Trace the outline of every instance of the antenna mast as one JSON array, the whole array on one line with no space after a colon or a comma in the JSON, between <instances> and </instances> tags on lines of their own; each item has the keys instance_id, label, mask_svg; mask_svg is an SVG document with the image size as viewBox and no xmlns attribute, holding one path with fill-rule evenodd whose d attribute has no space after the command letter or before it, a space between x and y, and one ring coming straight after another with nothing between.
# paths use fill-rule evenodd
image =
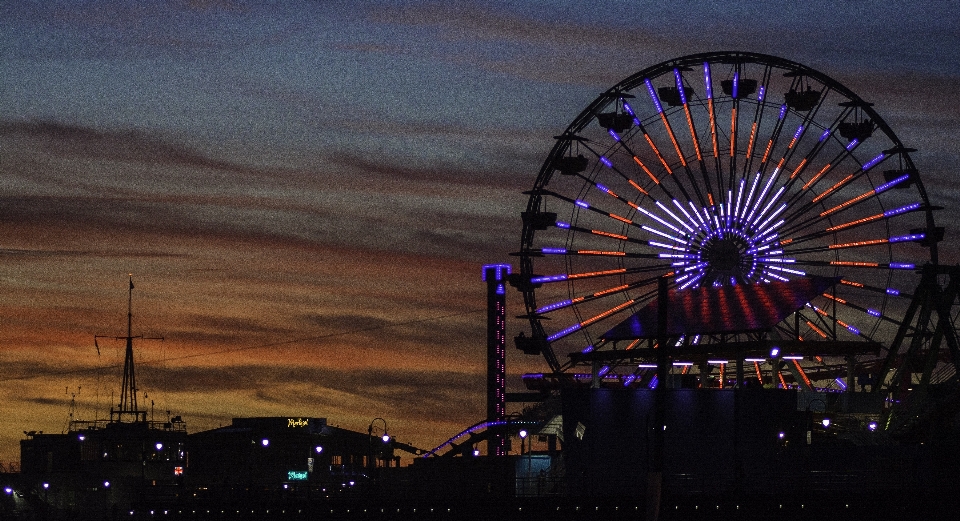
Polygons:
<instances>
[{"instance_id":1,"label":"antenna mast","mask_svg":"<svg viewBox=\"0 0 960 521\"><path fill-rule=\"evenodd\" d=\"M131 275L129 280L128 301L128 325L126 339L126 349L123 378L121 389L121 396L118 413L121 418L125 415L133 414L136 420L137 413L139 412L137 402L137 391L133 351L132 320L132 292L134 288Z\"/></svg>"}]
</instances>

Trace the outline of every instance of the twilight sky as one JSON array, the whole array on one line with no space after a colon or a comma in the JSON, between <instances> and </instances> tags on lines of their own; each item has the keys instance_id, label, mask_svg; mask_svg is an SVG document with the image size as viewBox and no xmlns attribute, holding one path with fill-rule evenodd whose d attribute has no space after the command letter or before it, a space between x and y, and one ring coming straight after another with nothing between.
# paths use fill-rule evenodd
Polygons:
<instances>
[{"instance_id":1,"label":"twilight sky","mask_svg":"<svg viewBox=\"0 0 960 521\"><path fill-rule=\"evenodd\" d=\"M119 394L123 341L101 339L98 356L93 335L125 335L127 276L134 275L134 333L165 338L136 343L140 389L155 403L157 420L169 410L184 417L191 432L216 427L237 416L286 415L325 417L344 428L364 430L374 417L383 417L399 440L430 449L484 416L485 318L481 264L516 261L506 254L519 248L520 210L556 135L600 93L639 69L682 55L721 49L770 53L821 70L872 103L905 144L919 150L913 157L933 203L946 207L936 217L948 230L941 261L960 262L954 223L960 220L955 174L960 133L960 8L956 2L855 0L836 2L676 1L246 2L196 0L172 2L0 1L0 413L0 462L17 461L22 430L59 432L67 426L71 395L78 393L75 418L103 417ZM519 390L519 373L546 367L509 349L510 390ZM511 316L522 313L519 295L510 292ZM525 327L511 318L509 337Z\"/></svg>"}]
</instances>

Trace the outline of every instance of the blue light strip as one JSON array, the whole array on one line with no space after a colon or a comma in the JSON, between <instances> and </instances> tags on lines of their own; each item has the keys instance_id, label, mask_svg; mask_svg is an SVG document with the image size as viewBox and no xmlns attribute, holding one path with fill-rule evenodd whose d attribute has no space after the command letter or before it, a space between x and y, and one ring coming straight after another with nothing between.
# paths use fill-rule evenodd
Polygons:
<instances>
[{"instance_id":1,"label":"blue light strip","mask_svg":"<svg viewBox=\"0 0 960 521\"><path fill-rule=\"evenodd\" d=\"M536 310L536 313L545 313L568 306L572 304L572 301L568 299L564 301L558 302L544 306Z\"/></svg>"},{"instance_id":2,"label":"blue light strip","mask_svg":"<svg viewBox=\"0 0 960 521\"><path fill-rule=\"evenodd\" d=\"M566 254L567 250L564 248L542 248L540 253L547 254Z\"/></svg>"},{"instance_id":3,"label":"blue light strip","mask_svg":"<svg viewBox=\"0 0 960 521\"><path fill-rule=\"evenodd\" d=\"M705 82L706 96L708 99L712 99L712 83L711 79L710 66L708 62L704 62L704 74Z\"/></svg>"},{"instance_id":4,"label":"blue light strip","mask_svg":"<svg viewBox=\"0 0 960 521\"><path fill-rule=\"evenodd\" d=\"M631 106L625 101L623 101L622 104L623 108L634 118L634 124L640 128L641 124L639 120L633 110Z\"/></svg>"},{"instance_id":5,"label":"blue light strip","mask_svg":"<svg viewBox=\"0 0 960 521\"><path fill-rule=\"evenodd\" d=\"M885 211L883 214L884 217L890 217L918 209L920 207L920 203L915 203L906 205L896 209Z\"/></svg>"},{"instance_id":6,"label":"blue light strip","mask_svg":"<svg viewBox=\"0 0 960 521\"><path fill-rule=\"evenodd\" d=\"M537 284L541 283L545 283L562 281L567 280L567 274L559 274L557 275L545 276L535 277L531 278L531 283Z\"/></svg>"},{"instance_id":7,"label":"blue light strip","mask_svg":"<svg viewBox=\"0 0 960 521\"><path fill-rule=\"evenodd\" d=\"M781 120L783 119L787 111L788 107L785 103L781 107L780 113L779 114L778 119Z\"/></svg>"},{"instance_id":8,"label":"blue light strip","mask_svg":"<svg viewBox=\"0 0 960 521\"><path fill-rule=\"evenodd\" d=\"M590 208L590 205L586 202L578 199L575 202L576 205L586 209Z\"/></svg>"},{"instance_id":9,"label":"blue light strip","mask_svg":"<svg viewBox=\"0 0 960 521\"><path fill-rule=\"evenodd\" d=\"M881 185L874 190L875 194L879 194L900 183L910 178L910 174L905 174ZM867 166L865 165L863 169L866 170Z\"/></svg>"},{"instance_id":10,"label":"blue light strip","mask_svg":"<svg viewBox=\"0 0 960 521\"><path fill-rule=\"evenodd\" d=\"M881 312L878 311L873 309L867 309L866 312L870 315L878 318L882 316Z\"/></svg>"},{"instance_id":11,"label":"blue light strip","mask_svg":"<svg viewBox=\"0 0 960 521\"><path fill-rule=\"evenodd\" d=\"M580 329L582 325L578 323L571 326L552 335L548 336L546 340L549 342L568 335Z\"/></svg>"},{"instance_id":12,"label":"blue light strip","mask_svg":"<svg viewBox=\"0 0 960 521\"><path fill-rule=\"evenodd\" d=\"M905 242L916 241L921 240L925 238L925 233L920 233L918 234L914 234L892 237L890 237L889 241L890 243Z\"/></svg>"},{"instance_id":13,"label":"blue light strip","mask_svg":"<svg viewBox=\"0 0 960 521\"><path fill-rule=\"evenodd\" d=\"M861 171L867 171L881 161L886 157L886 153L881 153L873 159L864 164Z\"/></svg>"},{"instance_id":14,"label":"blue light strip","mask_svg":"<svg viewBox=\"0 0 960 521\"><path fill-rule=\"evenodd\" d=\"M621 139L620 137L615 130L612 129L608 129L608 132L614 140L619 142Z\"/></svg>"},{"instance_id":15,"label":"blue light strip","mask_svg":"<svg viewBox=\"0 0 960 521\"><path fill-rule=\"evenodd\" d=\"M645 79L644 81L647 87L650 96L656 107L658 114L662 114L663 110L659 99L649 79Z\"/></svg>"},{"instance_id":16,"label":"blue light strip","mask_svg":"<svg viewBox=\"0 0 960 521\"><path fill-rule=\"evenodd\" d=\"M850 151L854 148L859 144L859 140L855 138L846 146L846 151Z\"/></svg>"},{"instance_id":17,"label":"blue light strip","mask_svg":"<svg viewBox=\"0 0 960 521\"><path fill-rule=\"evenodd\" d=\"M674 69L673 73L674 72L676 83L677 88L679 92L680 97L682 105L687 105L687 100L686 98L681 75L678 69Z\"/></svg>"},{"instance_id":18,"label":"blue light strip","mask_svg":"<svg viewBox=\"0 0 960 521\"><path fill-rule=\"evenodd\" d=\"M606 167L611 168L613 167L612 163L609 159L604 156L600 156L599 159Z\"/></svg>"},{"instance_id":19,"label":"blue light strip","mask_svg":"<svg viewBox=\"0 0 960 521\"><path fill-rule=\"evenodd\" d=\"M915 265L910 263L890 263L889 266L890 269L905 269L910 270L915 269Z\"/></svg>"},{"instance_id":20,"label":"blue light strip","mask_svg":"<svg viewBox=\"0 0 960 521\"><path fill-rule=\"evenodd\" d=\"M819 139L819 143L825 140L832 132L831 128L827 128L822 134Z\"/></svg>"},{"instance_id":21,"label":"blue light strip","mask_svg":"<svg viewBox=\"0 0 960 521\"><path fill-rule=\"evenodd\" d=\"M738 98L739 71L734 73L734 74L732 86L732 96L734 99Z\"/></svg>"},{"instance_id":22,"label":"blue light strip","mask_svg":"<svg viewBox=\"0 0 960 521\"><path fill-rule=\"evenodd\" d=\"M557 221L556 223L556 227L558 228L569 229L571 225L569 223L561 221Z\"/></svg>"},{"instance_id":23,"label":"blue light strip","mask_svg":"<svg viewBox=\"0 0 960 521\"><path fill-rule=\"evenodd\" d=\"M757 97L758 102L762 102L765 96L765 85L761 85L759 88L758 95L758 99Z\"/></svg>"},{"instance_id":24,"label":"blue light strip","mask_svg":"<svg viewBox=\"0 0 960 521\"><path fill-rule=\"evenodd\" d=\"M886 288L886 293L893 296L899 296L900 294L899 290L892 288Z\"/></svg>"}]
</instances>

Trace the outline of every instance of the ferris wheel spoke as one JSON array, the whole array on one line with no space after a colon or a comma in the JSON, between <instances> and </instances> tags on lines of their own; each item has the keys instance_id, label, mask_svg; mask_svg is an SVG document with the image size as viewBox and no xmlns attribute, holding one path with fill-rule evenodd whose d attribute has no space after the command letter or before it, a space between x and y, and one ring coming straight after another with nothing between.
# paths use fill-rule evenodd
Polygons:
<instances>
[{"instance_id":1,"label":"ferris wheel spoke","mask_svg":"<svg viewBox=\"0 0 960 521\"><path fill-rule=\"evenodd\" d=\"M583 295L545 305L537 309L537 314L546 314L572 305L586 303L606 297L618 293L624 293L630 290L646 287L657 283L660 276L650 278L642 279L626 284L604 288L587 295ZM651 291L643 294L635 300L641 301L654 295Z\"/></svg>"},{"instance_id":2,"label":"ferris wheel spoke","mask_svg":"<svg viewBox=\"0 0 960 521\"><path fill-rule=\"evenodd\" d=\"M839 231L851 229L871 224L877 221L890 218L912 212L924 210L922 203L916 202L876 214L831 226L823 230L809 234L795 237L782 241L780 245L793 244L799 244L831 235Z\"/></svg>"},{"instance_id":3,"label":"ferris wheel spoke","mask_svg":"<svg viewBox=\"0 0 960 521\"><path fill-rule=\"evenodd\" d=\"M842 305L861 312L873 317L893 324L899 327L902 322L883 314L881 311L871 308L864 307L852 302L847 299L840 298L828 293L823 293L823 296ZM866 338L872 340L874 339L864 336Z\"/></svg>"},{"instance_id":4,"label":"ferris wheel spoke","mask_svg":"<svg viewBox=\"0 0 960 521\"><path fill-rule=\"evenodd\" d=\"M894 179L833 206L797 223L791 230L800 230L827 220L833 215L850 208L866 200L874 197L894 187L911 179L911 173L904 173ZM886 155L883 153L863 166L859 173L850 174L827 191L814 198L807 210L812 209L814 205L841 186L847 184L858 175L861 175L881 161ZM800 214L790 216L791 220L798 219ZM893 213L889 216L898 215ZM903 213L911 210L904 210Z\"/></svg>"}]
</instances>

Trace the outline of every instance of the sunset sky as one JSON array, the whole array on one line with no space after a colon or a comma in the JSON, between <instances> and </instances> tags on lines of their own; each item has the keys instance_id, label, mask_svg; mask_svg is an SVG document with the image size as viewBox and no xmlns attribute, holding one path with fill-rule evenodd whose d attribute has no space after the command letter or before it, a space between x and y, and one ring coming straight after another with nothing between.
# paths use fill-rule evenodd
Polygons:
<instances>
[{"instance_id":1,"label":"sunset sky","mask_svg":"<svg viewBox=\"0 0 960 521\"><path fill-rule=\"evenodd\" d=\"M671 58L705 51L740 50L772 54L819 69L871 102L913 154L932 203L945 207L936 217L948 229L940 261L960 263L957 241L960 114L960 8L955 1L723 2L686 1L256 2L213 1L0 2L0 428L0 462L17 461L22 430L63 431L75 396L77 419L104 417L119 395L124 342L93 337L125 335L128 276L133 275L134 334L165 339L136 342L141 404L154 402L156 419L181 414L191 432L212 428L241 416L313 416L361 432L379 416L399 440L429 449L484 417L485 356L483 263L514 262L520 239L520 210L556 135L600 93L638 70ZM508 362L510 390L520 390L519 374L547 366L510 348ZM510 291L510 338L524 328L519 294Z\"/></svg>"}]
</instances>

